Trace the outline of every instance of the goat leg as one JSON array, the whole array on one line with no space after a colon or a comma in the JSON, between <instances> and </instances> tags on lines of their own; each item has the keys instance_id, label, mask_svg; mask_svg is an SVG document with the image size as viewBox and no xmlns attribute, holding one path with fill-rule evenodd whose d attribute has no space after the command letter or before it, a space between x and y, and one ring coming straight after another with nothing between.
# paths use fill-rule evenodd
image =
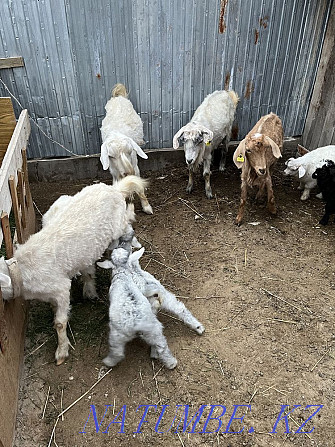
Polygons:
<instances>
[{"instance_id":1,"label":"goat leg","mask_svg":"<svg viewBox=\"0 0 335 447\"><path fill-rule=\"evenodd\" d=\"M161 292L162 294L162 302L161 307L177 317L200 335L204 332L205 328L192 314L181 301L178 300L175 295L171 293L165 289Z\"/></svg>"},{"instance_id":2,"label":"goat leg","mask_svg":"<svg viewBox=\"0 0 335 447\"><path fill-rule=\"evenodd\" d=\"M95 266L94 264L86 268L81 271L83 286L83 297L86 299L96 299L99 297L98 296L95 285Z\"/></svg>"},{"instance_id":3,"label":"goat leg","mask_svg":"<svg viewBox=\"0 0 335 447\"><path fill-rule=\"evenodd\" d=\"M111 367L115 366L118 363L125 357L125 349L126 343L132 339L132 336L123 334L114 327L110 327L109 342L109 352L108 356L103 359L103 362L106 366Z\"/></svg>"},{"instance_id":4,"label":"goat leg","mask_svg":"<svg viewBox=\"0 0 335 447\"><path fill-rule=\"evenodd\" d=\"M143 331L141 336L151 347L151 356L154 358L158 358L168 369L172 369L176 367L177 363L177 359L174 357L169 348L165 337L162 332L162 325L157 319L154 325L153 323L150 331Z\"/></svg>"},{"instance_id":5,"label":"goat leg","mask_svg":"<svg viewBox=\"0 0 335 447\"><path fill-rule=\"evenodd\" d=\"M56 364L57 366L62 364L68 356L69 347L70 343L66 333L67 327L68 317L70 310L70 298L69 291L63 300L59 300L55 306L55 318L54 323L58 338L58 346L55 355Z\"/></svg>"},{"instance_id":6,"label":"goat leg","mask_svg":"<svg viewBox=\"0 0 335 447\"><path fill-rule=\"evenodd\" d=\"M268 209L271 214L276 215L277 213L273 191L272 185L272 181L270 176L268 176L266 180L267 192L268 205Z\"/></svg>"},{"instance_id":7,"label":"goat leg","mask_svg":"<svg viewBox=\"0 0 335 447\"><path fill-rule=\"evenodd\" d=\"M219 171L223 172L225 170L226 162L226 158L228 151L228 140L226 136L222 141L221 146L221 157L219 165Z\"/></svg>"},{"instance_id":8,"label":"goat leg","mask_svg":"<svg viewBox=\"0 0 335 447\"><path fill-rule=\"evenodd\" d=\"M211 161L211 155L209 155L207 159L206 157L204 160L204 165L203 176L205 180L205 190L207 198L210 199L213 197L210 182L210 177L211 173L210 169Z\"/></svg>"},{"instance_id":9,"label":"goat leg","mask_svg":"<svg viewBox=\"0 0 335 447\"><path fill-rule=\"evenodd\" d=\"M235 220L236 225L240 226L243 218L245 206L246 205L247 193L247 183L245 179L243 178L242 177L241 189L241 193L240 204L237 217L236 218L236 222Z\"/></svg>"},{"instance_id":10,"label":"goat leg","mask_svg":"<svg viewBox=\"0 0 335 447\"><path fill-rule=\"evenodd\" d=\"M147 196L146 198L145 194L139 194L139 197L141 202L142 210L147 214L153 214L153 211L151 206L148 201Z\"/></svg>"},{"instance_id":11,"label":"goat leg","mask_svg":"<svg viewBox=\"0 0 335 447\"><path fill-rule=\"evenodd\" d=\"M191 193L193 189L194 181L194 173L192 169L193 168L189 168L189 175L188 184L186 190L187 193Z\"/></svg>"},{"instance_id":12,"label":"goat leg","mask_svg":"<svg viewBox=\"0 0 335 447\"><path fill-rule=\"evenodd\" d=\"M322 218L319 222L319 224L323 225L327 225L328 224L331 212L331 210L327 203L326 202L325 208L325 212Z\"/></svg>"}]
</instances>

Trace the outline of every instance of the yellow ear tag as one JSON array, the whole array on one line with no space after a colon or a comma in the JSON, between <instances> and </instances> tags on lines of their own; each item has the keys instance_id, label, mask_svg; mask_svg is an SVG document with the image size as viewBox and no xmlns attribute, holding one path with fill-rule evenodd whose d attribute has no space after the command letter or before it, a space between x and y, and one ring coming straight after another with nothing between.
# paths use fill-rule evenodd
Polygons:
<instances>
[{"instance_id":1,"label":"yellow ear tag","mask_svg":"<svg viewBox=\"0 0 335 447\"><path fill-rule=\"evenodd\" d=\"M237 158L237 162L242 162L243 163L244 162L244 158L242 154L240 154Z\"/></svg>"},{"instance_id":2,"label":"yellow ear tag","mask_svg":"<svg viewBox=\"0 0 335 447\"><path fill-rule=\"evenodd\" d=\"M209 141L204 144L209 145L211 144L211 141Z\"/></svg>"}]
</instances>

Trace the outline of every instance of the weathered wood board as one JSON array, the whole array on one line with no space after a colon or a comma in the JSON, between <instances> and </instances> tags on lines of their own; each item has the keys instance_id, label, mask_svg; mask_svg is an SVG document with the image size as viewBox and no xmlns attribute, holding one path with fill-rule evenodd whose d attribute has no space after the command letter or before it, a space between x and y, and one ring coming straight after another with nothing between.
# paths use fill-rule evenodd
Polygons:
<instances>
[{"instance_id":1,"label":"weathered wood board","mask_svg":"<svg viewBox=\"0 0 335 447\"><path fill-rule=\"evenodd\" d=\"M23 67L24 65L23 57L21 56L16 56L18 57L14 57L0 58L0 69L13 68L19 67Z\"/></svg>"},{"instance_id":2,"label":"weathered wood board","mask_svg":"<svg viewBox=\"0 0 335 447\"><path fill-rule=\"evenodd\" d=\"M0 167L6 151L6 150L11 138L16 125L16 120L11 99L8 97L1 97L0 100Z\"/></svg>"},{"instance_id":3,"label":"weathered wood board","mask_svg":"<svg viewBox=\"0 0 335 447\"><path fill-rule=\"evenodd\" d=\"M26 155L26 148L30 132L30 124L27 111L25 109L21 114L10 141L0 169L0 209L1 219L0 244L4 238L7 258L12 256L13 246L10 231L8 217L13 208L16 228L21 230L16 232L18 241L23 243L35 230L35 215L29 188ZM0 408L0 447L11 447L15 428L20 373L23 355L26 309L25 302L21 299L17 299L4 303L0 292Z\"/></svg>"}]
</instances>

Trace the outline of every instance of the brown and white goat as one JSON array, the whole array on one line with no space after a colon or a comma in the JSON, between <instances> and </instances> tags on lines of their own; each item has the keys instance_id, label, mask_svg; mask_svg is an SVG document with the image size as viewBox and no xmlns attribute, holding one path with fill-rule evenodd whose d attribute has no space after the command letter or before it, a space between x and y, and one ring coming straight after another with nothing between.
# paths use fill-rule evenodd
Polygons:
<instances>
[{"instance_id":1,"label":"brown and white goat","mask_svg":"<svg viewBox=\"0 0 335 447\"><path fill-rule=\"evenodd\" d=\"M243 217L247 196L247 187L259 186L259 189L255 199L259 199L264 193L265 186L267 190L267 200L269 213L276 215L276 209L272 185L271 174L271 168L280 157L283 143L283 130L281 121L279 117L272 112L260 119L252 129L240 143L233 156L233 161L238 168L242 169L241 178L241 196L239 209L235 224L240 225Z\"/></svg>"}]
</instances>

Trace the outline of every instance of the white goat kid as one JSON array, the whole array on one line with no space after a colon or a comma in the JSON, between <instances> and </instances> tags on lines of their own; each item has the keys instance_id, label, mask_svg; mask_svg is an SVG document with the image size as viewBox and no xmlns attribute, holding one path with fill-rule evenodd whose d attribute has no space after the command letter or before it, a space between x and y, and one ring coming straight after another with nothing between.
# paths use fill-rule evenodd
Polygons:
<instances>
[{"instance_id":1,"label":"white goat kid","mask_svg":"<svg viewBox=\"0 0 335 447\"><path fill-rule=\"evenodd\" d=\"M0 281L3 296L6 300L20 296L27 300L33 299L48 302L53 306L55 313L55 326L58 336L58 345L55 356L57 365L63 363L68 354L69 342L66 332L67 323L70 309L70 294L71 278L78 272L90 266L99 259L112 241L120 238L127 230L129 223L135 219L132 205L127 207L125 199L134 193L139 194L143 193L146 182L141 178L134 176L129 176L112 186L101 183L86 187L72 198L70 206L66 207L59 213L40 231L29 238L27 242L17 248L13 258L7 261L0 257Z\"/></svg>"},{"instance_id":2,"label":"white goat kid","mask_svg":"<svg viewBox=\"0 0 335 447\"><path fill-rule=\"evenodd\" d=\"M125 344L139 335L151 346L156 358L159 358L168 369L176 368L177 362L176 358L172 354L168 347L167 341L163 334L163 327L155 315L148 300L141 292L133 280L128 264L129 252L122 248L118 248L112 251L111 261L107 261L97 264L102 267L112 268L112 281L109 292L110 303L109 316L109 325L110 329L109 340L109 355L102 361L108 366L113 367L124 358Z\"/></svg>"},{"instance_id":3,"label":"white goat kid","mask_svg":"<svg viewBox=\"0 0 335 447\"><path fill-rule=\"evenodd\" d=\"M144 247L140 250L136 251L129 256L129 265L132 273L133 279L141 291L151 302L153 308L157 310L161 309L165 310L174 315L192 329L200 335L205 331L204 327L192 314L183 303L178 300L174 294L170 292L152 275L148 272L143 270L140 265L139 260L142 256L144 252Z\"/></svg>"},{"instance_id":4,"label":"white goat kid","mask_svg":"<svg viewBox=\"0 0 335 447\"><path fill-rule=\"evenodd\" d=\"M102 143L100 160L104 170L109 169L114 181L118 181L126 175L133 175L140 176L137 159L137 155L145 159L149 158L143 151L140 146L144 144L143 135L143 124L141 119L134 109L132 104L128 98L126 89L123 84L118 84L113 88L112 97L107 103L105 107L106 115L102 122L101 132L102 136ZM143 211L148 214L153 214L153 211L144 193L140 197Z\"/></svg>"},{"instance_id":5,"label":"white goat kid","mask_svg":"<svg viewBox=\"0 0 335 447\"><path fill-rule=\"evenodd\" d=\"M186 191L191 194L194 183L194 173L202 162L203 164L203 176L205 180L205 190L207 198L212 198L212 192L210 184L210 170L213 151L222 143L221 159L219 168L221 172L225 169L226 155L228 151L228 144L230 140L232 126L237 104L239 100L238 95L233 91L216 91L206 97L202 103L195 112L190 122L180 129L175 135L173 139L173 146L175 150L180 146L184 146L185 156L186 161L189 171L189 179Z\"/></svg>"},{"instance_id":6,"label":"white goat kid","mask_svg":"<svg viewBox=\"0 0 335 447\"><path fill-rule=\"evenodd\" d=\"M303 190L301 197L303 201L308 199L310 195L310 191L317 185L317 180L311 177L315 170L325 164L326 160L331 160L335 162L335 145L328 145L330 146L321 147L311 151L300 157L296 158L289 158L286 162L286 168L284 171L284 175L296 177L299 181L299 189ZM322 192L316 196L322 199Z\"/></svg>"}]
</instances>

